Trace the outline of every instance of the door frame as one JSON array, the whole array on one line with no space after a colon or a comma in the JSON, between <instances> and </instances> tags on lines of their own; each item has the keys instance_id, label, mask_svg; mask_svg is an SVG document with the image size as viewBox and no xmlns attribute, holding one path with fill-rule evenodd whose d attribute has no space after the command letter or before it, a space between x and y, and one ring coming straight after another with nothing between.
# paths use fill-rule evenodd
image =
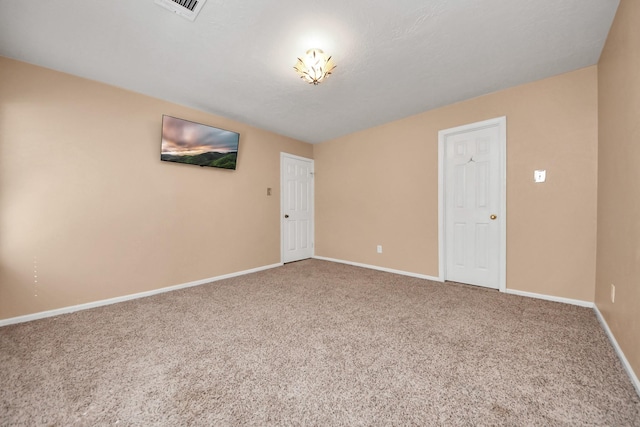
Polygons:
<instances>
[{"instance_id":1,"label":"door frame","mask_svg":"<svg viewBox=\"0 0 640 427\"><path fill-rule=\"evenodd\" d=\"M285 192L285 176L284 163L286 158L310 162L313 170L313 177L315 177L315 166L314 159L312 159L284 152L280 152L280 157L280 255L281 253L280 263L284 265L284 249L285 245L284 240L284 234L285 228L284 219L284 210L285 202L284 198ZM311 179L311 184L311 234L312 257L315 256L315 179Z\"/></svg>"},{"instance_id":2,"label":"door frame","mask_svg":"<svg viewBox=\"0 0 640 427\"><path fill-rule=\"evenodd\" d=\"M439 279L442 283L447 280L446 267L446 249L445 220L446 216L445 201L445 141L447 136L489 127L498 126L500 154L499 158L500 194L498 217L501 218L500 226L499 284L498 291L506 292L506 244L507 216L506 201L507 179L506 171L507 167L507 147L506 116L496 118L438 131L438 225Z\"/></svg>"}]
</instances>

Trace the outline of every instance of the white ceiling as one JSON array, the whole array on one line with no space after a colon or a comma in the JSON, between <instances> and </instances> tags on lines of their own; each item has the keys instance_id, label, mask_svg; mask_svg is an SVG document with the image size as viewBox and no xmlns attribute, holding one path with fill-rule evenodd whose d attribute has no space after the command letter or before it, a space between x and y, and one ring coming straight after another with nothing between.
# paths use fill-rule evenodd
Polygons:
<instances>
[{"instance_id":1,"label":"white ceiling","mask_svg":"<svg viewBox=\"0 0 640 427\"><path fill-rule=\"evenodd\" d=\"M469 98L596 64L620 0L329 0L314 2L286 0L208 0L193 23L147 0L0 0L0 55L55 69L231 118L307 142L316 143ZM337 67L332 76L318 87L304 83L292 69L297 57L314 46L333 56Z\"/></svg>"}]
</instances>

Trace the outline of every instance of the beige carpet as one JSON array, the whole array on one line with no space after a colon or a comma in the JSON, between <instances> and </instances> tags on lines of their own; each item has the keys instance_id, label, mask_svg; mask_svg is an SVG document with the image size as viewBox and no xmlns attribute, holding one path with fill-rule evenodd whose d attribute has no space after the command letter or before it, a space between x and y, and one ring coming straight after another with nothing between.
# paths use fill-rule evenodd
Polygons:
<instances>
[{"instance_id":1,"label":"beige carpet","mask_svg":"<svg viewBox=\"0 0 640 427\"><path fill-rule=\"evenodd\" d=\"M591 309L525 298L467 286L437 283L318 260L306 260L279 268L183 290L43 320L0 328L0 426L80 426L109 425L130 426L289 425L583 425L640 426L640 401Z\"/></svg>"}]
</instances>

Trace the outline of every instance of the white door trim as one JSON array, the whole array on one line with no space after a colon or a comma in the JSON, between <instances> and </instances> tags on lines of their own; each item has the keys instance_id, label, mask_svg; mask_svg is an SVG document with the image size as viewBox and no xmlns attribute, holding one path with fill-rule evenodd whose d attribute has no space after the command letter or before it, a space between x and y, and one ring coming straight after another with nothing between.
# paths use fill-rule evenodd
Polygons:
<instances>
[{"instance_id":1,"label":"white door trim","mask_svg":"<svg viewBox=\"0 0 640 427\"><path fill-rule=\"evenodd\" d=\"M445 157L444 144L447 136L457 133L466 132L477 129L489 127L498 126L499 130L500 160L500 211L498 214L501 219L500 224L500 245L499 274L499 291L506 292L506 225L507 221L506 210L506 169L507 165L506 128L506 116L496 118L443 130L438 132L438 222L439 280L444 282L446 278L445 225L445 202L444 198L445 178Z\"/></svg>"},{"instance_id":2,"label":"white door trim","mask_svg":"<svg viewBox=\"0 0 640 427\"><path fill-rule=\"evenodd\" d=\"M284 263L285 256L284 255L285 250L284 233L284 210L285 212L284 203L285 186L284 173L284 167L283 167L285 158L288 158L302 161L306 161L311 163L315 172L315 166L314 159L307 158L284 152L280 152L280 229L281 245L280 249L281 255L281 263ZM311 180L312 194L311 200L313 204L311 211L311 232L312 258L315 254L315 180Z\"/></svg>"}]
</instances>

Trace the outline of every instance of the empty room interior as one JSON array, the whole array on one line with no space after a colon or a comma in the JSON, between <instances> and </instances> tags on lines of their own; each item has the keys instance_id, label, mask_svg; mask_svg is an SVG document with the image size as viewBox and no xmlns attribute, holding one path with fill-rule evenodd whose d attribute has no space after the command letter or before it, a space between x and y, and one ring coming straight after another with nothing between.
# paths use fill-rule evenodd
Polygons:
<instances>
[{"instance_id":1,"label":"empty room interior","mask_svg":"<svg viewBox=\"0 0 640 427\"><path fill-rule=\"evenodd\" d=\"M74 0L19 2L0 0L0 295L0 425L640 425L640 3L635 0L497 0L303 3L290 1L163 0L95 2Z\"/></svg>"}]
</instances>

